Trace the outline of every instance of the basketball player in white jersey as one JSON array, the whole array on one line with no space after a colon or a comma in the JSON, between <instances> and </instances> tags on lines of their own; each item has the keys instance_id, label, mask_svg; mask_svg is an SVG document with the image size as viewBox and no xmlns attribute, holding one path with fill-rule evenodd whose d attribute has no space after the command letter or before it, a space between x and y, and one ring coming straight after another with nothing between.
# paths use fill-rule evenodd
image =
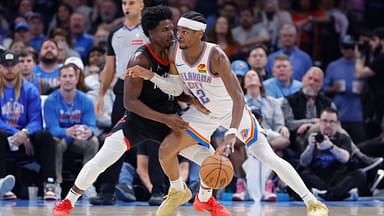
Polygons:
<instances>
[{"instance_id":1,"label":"basketball player in white jersey","mask_svg":"<svg viewBox=\"0 0 384 216\"><path fill-rule=\"evenodd\" d=\"M165 139L160 148L159 156L162 167L170 180L170 188L167 197L156 212L156 216L171 216L178 206L188 201L191 197L191 193L180 177L178 170L177 154L179 154L199 164L207 157L208 148L204 150L201 146L209 146L210 136L219 125L229 128L224 137L223 144L216 149L216 153L221 154L228 148L233 149L236 137L246 144L249 152L276 172L304 201L307 207L307 214L311 216L328 216L328 210L326 206L317 200L307 188L293 167L274 153L255 118L246 107L244 97L239 83L230 68L230 62L222 50L216 45L202 41L206 27L204 15L192 11L183 15L178 22L177 38L179 42L173 52L170 52L170 76L166 77L159 76L148 70L138 66L128 69L127 74L133 77L139 77L150 80L165 92L176 96L182 94L184 85L211 113L207 115L192 107L182 115L183 120L189 123L188 130L173 131ZM227 216L231 213L215 200L212 196L212 189L206 187L202 181L201 186L193 205L197 210L210 212L211 216Z\"/></svg>"}]
</instances>

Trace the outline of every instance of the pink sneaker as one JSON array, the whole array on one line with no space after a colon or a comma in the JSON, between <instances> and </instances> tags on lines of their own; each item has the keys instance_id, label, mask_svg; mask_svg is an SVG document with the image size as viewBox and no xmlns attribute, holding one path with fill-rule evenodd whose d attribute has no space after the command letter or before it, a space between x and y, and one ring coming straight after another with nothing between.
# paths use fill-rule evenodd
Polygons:
<instances>
[{"instance_id":1,"label":"pink sneaker","mask_svg":"<svg viewBox=\"0 0 384 216\"><path fill-rule=\"evenodd\" d=\"M275 202L277 199L277 197L275 193L274 192L274 185L272 180L267 180L265 187L265 192L264 196L263 201L271 202Z\"/></svg>"},{"instance_id":2,"label":"pink sneaker","mask_svg":"<svg viewBox=\"0 0 384 216\"><path fill-rule=\"evenodd\" d=\"M246 184L244 179L238 178L236 184L236 194L235 192L232 196L232 200L235 201L244 201L246 197Z\"/></svg>"}]
</instances>

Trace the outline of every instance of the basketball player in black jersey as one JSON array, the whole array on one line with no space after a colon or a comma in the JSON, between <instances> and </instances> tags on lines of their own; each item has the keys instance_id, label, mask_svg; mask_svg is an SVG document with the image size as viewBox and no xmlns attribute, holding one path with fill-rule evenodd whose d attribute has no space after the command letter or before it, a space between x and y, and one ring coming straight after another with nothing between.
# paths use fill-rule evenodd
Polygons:
<instances>
[{"instance_id":1,"label":"basketball player in black jersey","mask_svg":"<svg viewBox=\"0 0 384 216\"><path fill-rule=\"evenodd\" d=\"M133 146L144 142L148 140L153 140L161 142L170 131L170 129L177 130L187 129L188 123L184 122L176 113L177 106L176 99L164 93L154 85L151 81L140 78L136 78L126 77L124 84L124 105L127 111L125 115L114 128L111 135L106 139L103 146L93 159L90 160L81 170L76 180L74 185L68 193L65 199L56 205L53 210L52 216L65 216L69 214L78 199L81 195L96 179L103 171L121 157L125 151L129 150ZM148 69L156 73L161 76L166 76L169 69L168 54L168 50L173 43L173 26L171 21L172 15L170 9L164 6L157 6L144 9L142 16L142 25L144 32L150 39L150 43L139 48L129 62L128 67L139 65Z\"/></svg>"}]
</instances>

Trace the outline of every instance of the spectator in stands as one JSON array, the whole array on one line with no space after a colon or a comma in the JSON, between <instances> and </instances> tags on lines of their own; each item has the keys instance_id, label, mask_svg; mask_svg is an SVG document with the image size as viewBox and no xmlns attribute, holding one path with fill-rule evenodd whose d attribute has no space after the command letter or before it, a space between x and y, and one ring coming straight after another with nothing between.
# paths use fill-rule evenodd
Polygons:
<instances>
[{"instance_id":1,"label":"spectator in stands","mask_svg":"<svg viewBox=\"0 0 384 216\"><path fill-rule=\"evenodd\" d=\"M297 34L296 27L290 24L284 24L280 30L280 40L282 48L279 50L269 55L267 69L270 77L275 56L284 55L288 56L293 67L293 73L292 77L296 80L301 81L303 76L312 65L312 60L310 56L296 46Z\"/></svg>"},{"instance_id":2,"label":"spectator in stands","mask_svg":"<svg viewBox=\"0 0 384 216\"><path fill-rule=\"evenodd\" d=\"M233 72L234 72L242 87L243 89L244 76L247 72L249 70L249 66L248 66L247 62L246 62L242 60L236 60L231 63L231 68ZM244 89L243 90L244 92Z\"/></svg>"},{"instance_id":3,"label":"spectator in stands","mask_svg":"<svg viewBox=\"0 0 384 216\"><path fill-rule=\"evenodd\" d=\"M364 65L359 49L355 49L355 60L356 79L366 79L366 84L363 91L362 98L363 109L364 117L365 122L369 123L370 126L367 127L368 137L373 137L377 136L382 131L378 130L380 127L380 122L384 115L384 84L384 73L383 75L384 67L384 28L381 27L375 30L373 34L374 34L370 43L371 44L372 54L375 55L373 61Z\"/></svg>"},{"instance_id":4,"label":"spectator in stands","mask_svg":"<svg viewBox=\"0 0 384 216\"><path fill-rule=\"evenodd\" d=\"M284 114L286 125L289 129L291 134L291 143L294 145L290 145L297 151L300 152L303 150L299 143L296 142L296 138L304 136L307 131L314 125L319 122L319 118L320 114L324 109L328 107L332 107L336 108L331 99L327 97L320 93L323 85L324 75L323 71L317 67L311 67L308 71L303 78L302 88L297 92L293 94L288 96L283 99L282 108Z\"/></svg>"},{"instance_id":5,"label":"spectator in stands","mask_svg":"<svg viewBox=\"0 0 384 216\"><path fill-rule=\"evenodd\" d=\"M30 0L21 0L18 6L17 12L17 16L19 16L26 17L28 13L31 13L33 9L34 3L34 1Z\"/></svg>"},{"instance_id":6,"label":"spectator in stands","mask_svg":"<svg viewBox=\"0 0 384 216\"><path fill-rule=\"evenodd\" d=\"M18 57L13 52L5 52L1 55L0 62L0 104L1 108L0 123L0 176L4 177L6 169L6 160L12 164L16 164L17 162L33 160L39 162L41 169L37 171L40 175L44 188L44 199L51 200L56 200L55 187L55 159L54 155L55 149L55 144L51 135L46 132L42 132L42 118L40 94L36 88L30 83L23 79L18 61ZM11 192L5 194L5 198L12 199L16 199L16 195Z\"/></svg>"},{"instance_id":7,"label":"spectator in stands","mask_svg":"<svg viewBox=\"0 0 384 216\"><path fill-rule=\"evenodd\" d=\"M250 69L256 71L264 81L267 77L266 68L265 68L267 63L268 49L266 46L260 44L255 46L250 50L249 55L247 59L248 64L250 65Z\"/></svg>"},{"instance_id":8,"label":"spectator in stands","mask_svg":"<svg viewBox=\"0 0 384 216\"><path fill-rule=\"evenodd\" d=\"M267 43L270 39L268 32L263 24L259 22L260 23L254 23L256 19L252 8L245 8L240 11L240 15L239 19L241 24L237 27L232 29L232 34L235 35L235 40L246 49L255 45L258 43Z\"/></svg>"},{"instance_id":9,"label":"spectator in stands","mask_svg":"<svg viewBox=\"0 0 384 216\"><path fill-rule=\"evenodd\" d=\"M76 51L81 55L82 60L85 60L87 54L93 45L93 40L94 42L93 36L90 35L85 32L86 30L87 20L82 13L78 12L74 12L71 16L70 21L70 31L73 42L74 47Z\"/></svg>"},{"instance_id":10,"label":"spectator in stands","mask_svg":"<svg viewBox=\"0 0 384 216\"><path fill-rule=\"evenodd\" d=\"M61 57L62 63L64 62L66 58L74 56L75 57L80 57L79 53L75 50L73 48L71 45L71 40L69 34L66 30L59 28L55 28L57 29L54 29L51 35L51 38L61 47L59 48L64 50L66 55Z\"/></svg>"},{"instance_id":11,"label":"spectator in stands","mask_svg":"<svg viewBox=\"0 0 384 216\"><path fill-rule=\"evenodd\" d=\"M95 90L95 89L99 90L101 82L101 80L102 76L100 75L101 71L102 71L100 67L96 65L90 65L92 66L88 66L87 69L89 74L85 77L84 81L89 89L91 90ZM95 100L94 102L96 102Z\"/></svg>"},{"instance_id":12,"label":"spectator in stands","mask_svg":"<svg viewBox=\"0 0 384 216\"><path fill-rule=\"evenodd\" d=\"M79 69L72 63L62 66L59 71L60 75L60 88L49 95L44 106L45 120L46 128L54 137L57 145L56 152L56 170L57 182L61 184L63 181L62 177L63 153L68 149L75 152L83 154L83 165L94 156L98 150L99 144L97 139L94 134L96 131L96 125L95 114L92 103L88 97L83 93L76 89L79 77ZM92 186L88 191L95 190Z\"/></svg>"},{"instance_id":13,"label":"spectator in stands","mask_svg":"<svg viewBox=\"0 0 384 216\"><path fill-rule=\"evenodd\" d=\"M304 167L304 170L300 173L306 185L310 188L312 188L313 193L326 200L342 200L349 197L356 201L358 198L357 188L362 189L366 183L366 177L364 172L360 169L350 170L350 161L352 150L351 140L350 137L337 131L340 124L338 117L338 113L336 109L328 107L321 112L320 119L320 130L309 135L306 148L300 157L300 165Z\"/></svg>"},{"instance_id":14,"label":"spectator in stands","mask_svg":"<svg viewBox=\"0 0 384 216\"><path fill-rule=\"evenodd\" d=\"M113 24L114 26L114 19L117 18L117 6L115 1L113 0L102 0L104 1L99 1L99 4L95 5L96 10L92 10L92 19L91 17L92 25L91 32L96 32L98 26L102 25L106 25L110 27L112 27Z\"/></svg>"},{"instance_id":15,"label":"spectator in stands","mask_svg":"<svg viewBox=\"0 0 384 216\"><path fill-rule=\"evenodd\" d=\"M288 56L282 55L280 56L276 56L273 61L273 65L272 72L273 77L264 81L263 83L265 88L266 95L276 98L280 98L288 96L293 94L299 91L302 85L300 81L295 80L293 77L293 71L294 69L290 60Z\"/></svg>"},{"instance_id":16,"label":"spectator in stands","mask_svg":"<svg viewBox=\"0 0 384 216\"><path fill-rule=\"evenodd\" d=\"M299 42L299 47L306 52L311 54L315 57L318 57L315 52L316 48L319 46L320 42L319 34L318 33L320 28L319 23L324 23L329 21L329 17L324 9L320 8L320 1L300 0L292 3L293 10L292 15L292 19L295 25L300 33Z\"/></svg>"},{"instance_id":17,"label":"spectator in stands","mask_svg":"<svg viewBox=\"0 0 384 216\"><path fill-rule=\"evenodd\" d=\"M30 27L30 35L31 37L29 43L35 50L37 52L39 52L42 42L46 39L46 36L44 34L44 21L42 16L38 13L29 13L27 19L28 17L28 23Z\"/></svg>"},{"instance_id":18,"label":"spectator in stands","mask_svg":"<svg viewBox=\"0 0 384 216\"><path fill-rule=\"evenodd\" d=\"M109 31L112 29L110 28L109 28L105 25L99 25L94 35L94 42L93 46L96 47L94 46L102 47L105 51L107 48L107 43Z\"/></svg>"},{"instance_id":19,"label":"spectator in stands","mask_svg":"<svg viewBox=\"0 0 384 216\"><path fill-rule=\"evenodd\" d=\"M108 89L104 98L104 102L103 111L102 115L97 115L96 118L96 129L95 134L99 139L99 143L103 143L112 126L111 116L113 104L115 97L113 93L111 88L109 89ZM100 86L100 83L103 75L100 71L100 69L97 71L99 72L94 75L97 77L97 85L94 85L94 89L91 90L87 92L88 97L90 98L93 103L95 103L97 99ZM87 80L86 82L89 87L89 83ZM93 66L96 67L98 66Z\"/></svg>"},{"instance_id":20,"label":"spectator in stands","mask_svg":"<svg viewBox=\"0 0 384 216\"><path fill-rule=\"evenodd\" d=\"M14 37L12 41L22 41L26 44L29 44L30 36L30 25L26 22L21 22L16 24L15 25L15 29Z\"/></svg>"},{"instance_id":21,"label":"spectator in stands","mask_svg":"<svg viewBox=\"0 0 384 216\"><path fill-rule=\"evenodd\" d=\"M85 83L84 66L84 64L82 60L78 57L70 57L65 60L64 65L72 64L74 65L76 70L76 74L78 74L79 75L78 80L76 87L76 89L82 91L83 93L87 93L90 89L88 87Z\"/></svg>"},{"instance_id":22,"label":"spectator in stands","mask_svg":"<svg viewBox=\"0 0 384 216\"><path fill-rule=\"evenodd\" d=\"M288 128L284 126L284 118L283 113L281 109L279 101L272 97L266 96L264 87L261 81L260 75L258 75L255 71L251 70L246 73L244 79L244 83L246 90L246 102L256 117L259 121L261 126L265 129L267 136L268 141L273 149L277 154L282 155L281 151L285 148L290 144L289 138L290 134ZM277 175L273 174L270 174L269 178L265 181L265 188L263 200L270 201L276 201L277 198L274 192L274 184L272 180ZM256 174L247 172L247 177ZM263 167L264 170L269 168Z\"/></svg>"},{"instance_id":23,"label":"spectator in stands","mask_svg":"<svg viewBox=\"0 0 384 216\"><path fill-rule=\"evenodd\" d=\"M36 78L40 80L40 93L43 95L47 95L59 86L59 65L57 61L58 55L58 50L57 43L51 39L46 39L42 44L39 55L39 64L36 65L33 71L36 77Z\"/></svg>"},{"instance_id":24,"label":"spectator in stands","mask_svg":"<svg viewBox=\"0 0 384 216\"><path fill-rule=\"evenodd\" d=\"M219 45L221 49L223 49L229 58L230 57L237 52L238 52L242 49L241 48L240 44L235 41L232 33L231 32L229 24L227 18L226 18L222 16L218 18L217 17L216 23L215 21L214 27L211 31L208 36L208 41Z\"/></svg>"},{"instance_id":25,"label":"spectator in stands","mask_svg":"<svg viewBox=\"0 0 384 216\"><path fill-rule=\"evenodd\" d=\"M226 17L228 21L228 26L232 27L236 27L239 25L238 14L238 9L237 4L231 1L226 1L220 6L219 11L220 16Z\"/></svg>"},{"instance_id":26,"label":"spectator in stands","mask_svg":"<svg viewBox=\"0 0 384 216\"><path fill-rule=\"evenodd\" d=\"M354 143L359 143L365 140L365 130L363 120L362 107L360 97L363 87L363 81L356 79L355 72L355 62L354 53L355 41L351 36L346 35L341 42L341 49L342 57L333 62L328 65L324 82L324 90L329 96L333 97L333 101L338 109L342 128L346 130L351 137Z\"/></svg>"},{"instance_id":27,"label":"spectator in stands","mask_svg":"<svg viewBox=\"0 0 384 216\"><path fill-rule=\"evenodd\" d=\"M96 46L92 47L87 56L87 62L86 60L87 65L84 70L86 76L90 74L89 71L88 67L93 66L103 67L105 63L105 49L99 46Z\"/></svg>"},{"instance_id":28,"label":"spectator in stands","mask_svg":"<svg viewBox=\"0 0 384 216\"><path fill-rule=\"evenodd\" d=\"M39 81L35 76L33 72L33 70L36 64L36 59L35 54L29 51L25 50L23 50L20 54L18 58L18 59L20 63L20 67L21 73L24 79L28 81L34 85L38 90L40 90Z\"/></svg>"},{"instance_id":29,"label":"spectator in stands","mask_svg":"<svg viewBox=\"0 0 384 216\"><path fill-rule=\"evenodd\" d=\"M63 29L64 31L69 32L70 28L70 17L73 12L73 8L68 4L64 2L61 2L57 8L57 10L54 16L49 24L48 33L49 34L50 34L57 28Z\"/></svg>"},{"instance_id":30,"label":"spectator in stands","mask_svg":"<svg viewBox=\"0 0 384 216\"><path fill-rule=\"evenodd\" d=\"M28 44L21 40L13 40L11 44L10 43L9 51L13 52L17 55L20 55L21 51L27 48Z\"/></svg>"},{"instance_id":31,"label":"spectator in stands","mask_svg":"<svg viewBox=\"0 0 384 216\"><path fill-rule=\"evenodd\" d=\"M270 44L271 50L276 50L278 46L279 31L285 23L286 24L292 24L293 22L291 16L287 11L281 10L280 10L279 6L279 2L276 0L263 0L263 10L260 11L261 21L262 24L264 25L268 32L270 36Z\"/></svg>"}]
</instances>

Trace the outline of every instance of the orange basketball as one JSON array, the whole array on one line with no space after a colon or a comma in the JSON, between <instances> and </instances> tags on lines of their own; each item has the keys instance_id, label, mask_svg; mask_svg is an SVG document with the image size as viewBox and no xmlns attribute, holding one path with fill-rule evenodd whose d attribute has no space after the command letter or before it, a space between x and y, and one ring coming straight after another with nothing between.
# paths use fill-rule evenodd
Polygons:
<instances>
[{"instance_id":1,"label":"orange basketball","mask_svg":"<svg viewBox=\"0 0 384 216\"><path fill-rule=\"evenodd\" d=\"M206 186L207 186L214 189L218 189L226 187L231 181L233 177L233 168L232 164L228 158L222 155L220 155L214 154L216 155L212 155L205 159L201 165L200 172L200 177Z\"/></svg>"}]
</instances>

